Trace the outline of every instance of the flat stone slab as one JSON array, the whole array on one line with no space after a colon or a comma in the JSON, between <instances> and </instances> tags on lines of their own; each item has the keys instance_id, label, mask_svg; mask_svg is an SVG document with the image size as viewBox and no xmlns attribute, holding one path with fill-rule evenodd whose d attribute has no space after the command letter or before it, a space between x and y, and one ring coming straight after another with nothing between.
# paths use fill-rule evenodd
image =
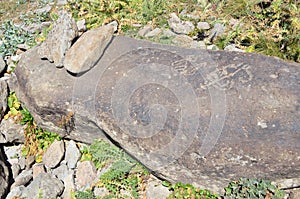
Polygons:
<instances>
[{"instance_id":1,"label":"flat stone slab","mask_svg":"<svg viewBox=\"0 0 300 199\"><path fill-rule=\"evenodd\" d=\"M34 49L23 58L16 69L19 86L18 95L42 126L49 129L54 129L64 136L86 142L90 142L94 139L106 135L155 173L156 175L173 182L178 181L192 183L198 186L220 192L230 181L242 177L266 178L273 180L293 178L300 178L300 65L275 58L256 54L233 52L200 50L161 45L124 37L114 37L99 61L91 70L77 77L69 75L65 70L59 70L36 58ZM49 83L51 89L46 89ZM99 131L103 129L105 133Z\"/></svg>"}]
</instances>

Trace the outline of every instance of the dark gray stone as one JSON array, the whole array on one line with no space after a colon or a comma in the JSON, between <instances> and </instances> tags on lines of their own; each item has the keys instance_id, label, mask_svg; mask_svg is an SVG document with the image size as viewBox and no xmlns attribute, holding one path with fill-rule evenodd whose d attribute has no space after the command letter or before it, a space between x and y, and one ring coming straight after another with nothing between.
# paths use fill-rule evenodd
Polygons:
<instances>
[{"instance_id":1,"label":"dark gray stone","mask_svg":"<svg viewBox=\"0 0 300 199\"><path fill-rule=\"evenodd\" d=\"M64 137L89 143L98 138L106 139L106 137L101 129L97 125L93 119L89 114L87 116L85 113L86 108L82 106L84 114L74 114L73 109L72 100L76 97L73 93L76 78L70 75L65 70L57 70L54 64L47 61L39 59L36 47L23 53L22 57L15 71L17 77L17 81L11 81L9 87L13 90L15 90L19 99L29 110L40 127L51 132L55 132ZM92 102L93 98L89 95L83 102L88 104ZM90 91L86 90L88 95Z\"/></svg>"},{"instance_id":2,"label":"dark gray stone","mask_svg":"<svg viewBox=\"0 0 300 199\"><path fill-rule=\"evenodd\" d=\"M14 119L10 118L7 119L2 121L0 127L0 143L23 143L24 141L24 126L15 122Z\"/></svg>"},{"instance_id":3,"label":"dark gray stone","mask_svg":"<svg viewBox=\"0 0 300 199\"><path fill-rule=\"evenodd\" d=\"M220 192L232 180L241 177L267 178L273 180L293 178L300 178L300 113L299 109L300 93L300 64L283 61L279 59L256 54L221 51L209 51L154 44L149 42L122 37L115 37L107 48L102 57L93 69L78 77L69 76L64 70L57 70L35 57L35 51L25 52L25 59L21 59L16 71L20 89L17 94L39 123L49 129L55 129L64 136L77 138L83 142L90 142L95 138L103 136L96 127L101 127L112 139L151 170L157 175L172 182L179 181L187 182ZM64 125L59 126L61 119ZM88 121L79 124L78 121Z\"/></svg>"},{"instance_id":4,"label":"dark gray stone","mask_svg":"<svg viewBox=\"0 0 300 199\"><path fill-rule=\"evenodd\" d=\"M30 198L38 198L45 199L52 198L56 198L62 194L63 192L64 187L63 183L52 175L47 173L41 173L23 190L22 195L21 197Z\"/></svg>"},{"instance_id":5,"label":"dark gray stone","mask_svg":"<svg viewBox=\"0 0 300 199\"><path fill-rule=\"evenodd\" d=\"M4 151L1 145L0 148L0 186L0 198L4 198L7 193L8 189L9 181L9 170L7 165L5 161L4 152Z\"/></svg>"}]
</instances>

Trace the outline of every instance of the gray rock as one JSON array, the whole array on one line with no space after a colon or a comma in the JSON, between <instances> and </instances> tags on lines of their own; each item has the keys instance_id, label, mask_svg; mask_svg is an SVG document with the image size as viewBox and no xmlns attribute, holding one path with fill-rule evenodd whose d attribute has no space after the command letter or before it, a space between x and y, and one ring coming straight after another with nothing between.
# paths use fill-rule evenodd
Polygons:
<instances>
[{"instance_id":1,"label":"gray rock","mask_svg":"<svg viewBox=\"0 0 300 199\"><path fill-rule=\"evenodd\" d=\"M26 158L26 169L30 169L35 162L35 157L36 156L32 155Z\"/></svg>"},{"instance_id":2,"label":"gray rock","mask_svg":"<svg viewBox=\"0 0 300 199\"><path fill-rule=\"evenodd\" d=\"M43 156L43 162L47 168L53 168L57 166L61 161L64 156L65 150L64 145L64 141L56 141L58 140L54 141L46 151Z\"/></svg>"},{"instance_id":3,"label":"gray rock","mask_svg":"<svg viewBox=\"0 0 300 199\"><path fill-rule=\"evenodd\" d=\"M82 161L84 162L80 162L78 165L76 173L76 181L75 181L77 186L79 187L83 187L89 185L95 180L97 176L97 172L94 163L91 161Z\"/></svg>"},{"instance_id":4,"label":"gray rock","mask_svg":"<svg viewBox=\"0 0 300 199\"><path fill-rule=\"evenodd\" d=\"M10 55L10 59L14 62L18 62L21 58L21 55L13 55L11 57Z\"/></svg>"},{"instance_id":5,"label":"gray rock","mask_svg":"<svg viewBox=\"0 0 300 199\"><path fill-rule=\"evenodd\" d=\"M17 187L21 185L25 185L32 180L33 176L32 173L32 169L28 170L24 170L15 178L15 182L13 183L11 187L14 188L12 187Z\"/></svg>"},{"instance_id":6,"label":"gray rock","mask_svg":"<svg viewBox=\"0 0 300 199\"><path fill-rule=\"evenodd\" d=\"M85 32L86 30L86 24L85 19L81 19L83 20L80 20L76 22L77 26L79 32Z\"/></svg>"},{"instance_id":7,"label":"gray rock","mask_svg":"<svg viewBox=\"0 0 300 199\"><path fill-rule=\"evenodd\" d=\"M3 73L5 69L6 64L2 56L0 56L0 73Z\"/></svg>"},{"instance_id":8,"label":"gray rock","mask_svg":"<svg viewBox=\"0 0 300 199\"><path fill-rule=\"evenodd\" d=\"M71 173L70 173L64 178L63 182L65 187L64 190L62 197L64 199L69 199L73 198L71 196L71 191L75 191L76 189L74 179L74 172Z\"/></svg>"},{"instance_id":9,"label":"gray rock","mask_svg":"<svg viewBox=\"0 0 300 199\"><path fill-rule=\"evenodd\" d=\"M204 41L192 41L190 44L190 48L193 48L206 49L206 45Z\"/></svg>"},{"instance_id":10,"label":"gray rock","mask_svg":"<svg viewBox=\"0 0 300 199\"><path fill-rule=\"evenodd\" d=\"M21 153L22 147L21 145L16 145L12 146L4 146L5 156L6 154L7 160L11 165L16 164L20 163L19 162L19 159L17 158L21 157L22 151Z\"/></svg>"},{"instance_id":11,"label":"gray rock","mask_svg":"<svg viewBox=\"0 0 300 199\"><path fill-rule=\"evenodd\" d=\"M93 193L94 191L94 195L97 197L101 197L99 198L109 195L109 190L108 190L104 187L95 187Z\"/></svg>"},{"instance_id":12,"label":"gray rock","mask_svg":"<svg viewBox=\"0 0 300 199\"><path fill-rule=\"evenodd\" d=\"M199 12L190 13L189 14L185 8L179 15L183 17L186 17L191 19L196 20L200 19Z\"/></svg>"},{"instance_id":13,"label":"gray rock","mask_svg":"<svg viewBox=\"0 0 300 199\"><path fill-rule=\"evenodd\" d=\"M11 167L12 172L12 176L14 180L15 180L15 179L20 173L21 169L19 164L15 163L13 163Z\"/></svg>"},{"instance_id":14,"label":"gray rock","mask_svg":"<svg viewBox=\"0 0 300 199\"><path fill-rule=\"evenodd\" d=\"M175 13L171 13L170 16L171 17L168 21L168 24L169 26L175 33L180 34L187 34L193 31L195 27L192 22L188 21L182 21Z\"/></svg>"},{"instance_id":15,"label":"gray rock","mask_svg":"<svg viewBox=\"0 0 300 199\"><path fill-rule=\"evenodd\" d=\"M137 34L139 35L137 36L143 37L152 30L152 25L149 25L149 24L145 26L139 30Z\"/></svg>"},{"instance_id":16,"label":"gray rock","mask_svg":"<svg viewBox=\"0 0 300 199\"><path fill-rule=\"evenodd\" d=\"M4 197L7 193L8 189L9 181L10 174L9 176L9 170L7 164L6 165L4 155L4 151L1 145L0 148L0 186L0 198L4 198Z\"/></svg>"},{"instance_id":17,"label":"gray rock","mask_svg":"<svg viewBox=\"0 0 300 199\"><path fill-rule=\"evenodd\" d=\"M212 45L208 45L207 48L209 50L219 50L218 46L214 45L216 44L210 44Z\"/></svg>"},{"instance_id":18,"label":"gray rock","mask_svg":"<svg viewBox=\"0 0 300 199\"><path fill-rule=\"evenodd\" d=\"M31 48L30 47L30 46L25 43L23 44L18 44L17 47L22 50L25 51Z\"/></svg>"},{"instance_id":19,"label":"gray rock","mask_svg":"<svg viewBox=\"0 0 300 199\"><path fill-rule=\"evenodd\" d=\"M113 21L107 24L109 26L113 26L114 30L114 32L117 32L118 30L118 25L119 25L117 21Z\"/></svg>"},{"instance_id":20,"label":"gray rock","mask_svg":"<svg viewBox=\"0 0 300 199\"><path fill-rule=\"evenodd\" d=\"M38 198L45 199L52 198L56 198L62 194L64 187L63 183L59 180L50 174L46 173L42 173L36 177L23 191L22 193L22 197L29 198Z\"/></svg>"},{"instance_id":21,"label":"gray rock","mask_svg":"<svg viewBox=\"0 0 300 199\"><path fill-rule=\"evenodd\" d=\"M63 181L63 179L67 177L70 173L70 172L66 164L62 164L60 165L56 168L51 171L51 173L59 179Z\"/></svg>"},{"instance_id":22,"label":"gray rock","mask_svg":"<svg viewBox=\"0 0 300 199\"><path fill-rule=\"evenodd\" d=\"M6 197L6 199L13 199L20 198L22 194L24 189L26 188L24 187L26 186L23 185L19 186L12 188Z\"/></svg>"},{"instance_id":23,"label":"gray rock","mask_svg":"<svg viewBox=\"0 0 300 199\"><path fill-rule=\"evenodd\" d=\"M160 182L151 181L147 186L146 189L146 198L161 199L166 199L171 193L168 189L168 188L160 184L162 183Z\"/></svg>"},{"instance_id":24,"label":"gray rock","mask_svg":"<svg viewBox=\"0 0 300 199\"><path fill-rule=\"evenodd\" d=\"M72 140L70 140L67 144L66 148L65 159L67 162L67 164L68 168L73 169L75 168L77 163L81 156L81 154L78 148L77 149L76 143Z\"/></svg>"},{"instance_id":25,"label":"gray rock","mask_svg":"<svg viewBox=\"0 0 300 199\"><path fill-rule=\"evenodd\" d=\"M24 170L26 167L26 158L24 156L20 156L19 160L18 158L18 163L20 166L21 170Z\"/></svg>"},{"instance_id":26,"label":"gray rock","mask_svg":"<svg viewBox=\"0 0 300 199\"><path fill-rule=\"evenodd\" d=\"M51 12L49 11L53 8L48 4L43 7L35 10L34 12L37 13L46 13Z\"/></svg>"},{"instance_id":27,"label":"gray rock","mask_svg":"<svg viewBox=\"0 0 300 199\"><path fill-rule=\"evenodd\" d=\"M234 44L231 44L227 46L224 48L224 50L229 51L243 52L244 52L244 50L237 48L236 48Z\"/></svg>"},{"instance_id":28,"label":"gray rock","mask_svg":"<svg viewBox=\"0 0 300 199\"><path fill-rule=\"evenodd\" d=\"M164 37L173 37L177 35L177 34L172 31L169 29L164 29L162 34L163 34Z\"/></svg>"},{"instance_id":29,"label":"gray rock","mask_svg":"<svg viewBox=\"0 0 300 199\"><path fill-rule=\"evenodd\" d=\"M63 6L67 4L67 0L58 0L56 4L58 6Z\"/></svg>"},{"instance_id":30,"label":"gray rock","mask_svg":"<svg viewBox=\"0 0 300 199\"><path fill-rule=\"evenodd\" d=\"M187 47L185 48L190 47L191 43L192 41L193 43L193 39L190 37L186 35L177 35L172 39L172 43L178 46Z\"/></svg>"},{"instance_id":31,"label":"gray rock","mask_svg":"<svg viewBox=\"0 0 300 199\"><path fill-rule=\"evenodd\" d=\"M38 175L42 173L46 173L45 167L43 163L36 163L32 166L33 174L33 179L35 179Z\"/></svg>"},{"instance_id":32,"label":"gray rock","mask_svg":"<svg viewBox=\"0 0 300 199\"><path fill-rule=\"evenodd\" d=\"M156 37L162 32L160 28L155 28L155 29L149 32L144 36L148 38L155 37Z\"/></svg>"},{"instance_id":33,"label":"gray rock","mask_svg":"<svg viewBox=\"0 0 300 199\"><path fill-rule=\"evenodd\" d=\"M299 186L300 182L300 178L290 178L288 179L281 179L273 181L273 185L274 184L281 189L288 189L297 188Z\"/></svg>"},{"instance_id":34,"label":"gray rock","mask_svg":"<svg viewBox=\"0 0 300 199\"><path fill-rule=\"evenodd\" d=\"M290 195L289 199L299 199L300 197L300 189L298 188L299 189L295 189L291 191L291 195Z\"/></svg>"},{"instance_id":35,"label":"gray rock","mask_svg":"<svg viewBox=\"0 0 300 199\"><path fill-rule=\"evenodd\" d=\"M7 101L8 93L8 89L6 81L0 80L0 122L1 122L4 115L7 109ZM2 140L0 136L0 141ZM0 129L0 132L2 135L1 131ZM4 140L6 139L4 136ZM1 62L0 64L1 66ZM0 69L1 71L1 67Z\"/></svg>"},{"instance_id":36,"label":"gray rock","mask_svg":"<svg viewBox=\"0 0 300 199\"><path fill-rule=\"evenodd\" d=\"M25 31L33 34L34 33L39 32L43 32L41 31L47 28L49 28L52 23L48 21L45 22L39 23L33 23L29 25L24 26L20 27Z\"/></svg>"},{"instance_id":37,"label":"gray rock","mask_svg":"<svg viewBox=\"0 0 300 199\"><path fill-rule=\"evenodd\" d=\"M111 40L113 35L114 30L113 26L108 25L106 26L102 26L98 28L85 32L73 45L67 52L64 61L64 67L69 71L76 74L85 72L93 68L94 66L101 57L107 46Z\"/></svg>"},{"instance_id":38,"label":"gray rock","mask_svg":"<svg viewBox=\"0 0 300 199\"><path fill-rule=\"evenodd\" d=\"M108 140L103 132L95 123L92 118L95 116L90 115L91 110L82 107L83 114L74 114L74 108L72 100L75 100L83 94L80 92L73 93L74 86L77 86L77 77L76 79L67 73L56 69L53 63L50 63L46 60L41 60L37 53L37 48L32 48L24 53L15 71L16 75L16 81L11 81L9 87L13 90L15 90L19 99L28 109L33 116L39 127L49 131L58 133L63 137L75 140L85 140L86 143L92 143L94 139L98 139L100 138ZM86 105L93 102L92 97L87 96L86 100L80 102ZM27 96L35 96L32 98L27 98ZM90 91L86 90L88 95ZM52 73L52 77L48 75ZM69 93L64 91L69 90Z\"/></svg>"},{"instance_id":39,"label":"gray rock","mask_svg":"<svg viewBox=\"0 0 300 199\"><path fill-rule=\"evenodd\" d=\"M198 22L197 24L197 28L201 30L206 30L210 29L210 25L206 22Z\"/></svg>"},{"instance_id":40,"label":"gray rock","mask_svg":"<svg viewBox=\"0 0 300 199\"><path fill-rule=\"evenodd\" d=\"M266 178L272 180L294 178L300 178L300 163L297 159L300 153L300 125L299 105L300 93L300 68L299 64L257 54L223 51L210 51L155 44L148 42L119 36L114 37L101 58L93 69L78 77L71 77L62 70L58 70L36 59L34 50L25 52L26 59L21 59L16 70L20 89L18 97L44 127L60 129L62 135L73 137L82 142L89 142L96 137L103 135L88 124L92 123L102 128L118 144L159 176L172 182L181 181L214 191L221 192L231 180L241 177ZM75 128L68 128L73 125L65 125L69 131L57 127L64 114L68 116L68 110L73 112ZM267 127L263 129L257 123L266 123ZM87 121L80 126L75 122ZM46 87L45 83L54 85Z\"/></svg>"},{"instance_id":41,"label":"gray rock","mask_svg":"<svg viewBox=\"0 0 300 199\"><path fill-rule=\"evenodd\" d=\"M224 24L216 23L213 28L210 32L208 39L211 41L212 41L222 35L225 31L225 26L223 25Z\"/></svg>"},{"instance_id":42,"label":"gray rock","mask_svg":"<svg viewBox=\"0 0 300 199\"><path fill-rule=\"evenodd\" d=\"M38 51L41 58L45 58L49 60L50 62L54 62L55 66L60 67L62 67L66 51L71 47L72 42L74 38L78 36L78 30L76 24L74 20L69 14L64 11L59 14L59 19L54 23L53 28L49 33L47 38L39 47Z\"/></svg>"}]
</instances>

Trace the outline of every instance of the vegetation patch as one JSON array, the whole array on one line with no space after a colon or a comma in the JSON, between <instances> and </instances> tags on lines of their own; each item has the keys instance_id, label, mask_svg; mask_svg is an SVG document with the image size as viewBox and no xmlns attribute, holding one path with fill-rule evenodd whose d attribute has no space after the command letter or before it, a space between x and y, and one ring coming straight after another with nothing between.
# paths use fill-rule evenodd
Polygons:
<instances>
[{"instance_id":1,"label":"vegetation patch","mask_svg":"<svg viewBox=\"0 0 300 199\"><path fill-rule=\"evenodd\" d=\"M268 180L249 179L245 178L242 178L237 181L234 181L229 184L225 189L225 198L229 198L242 199L248 198L269 199L280 199L284 198L285 194L286 193L282 190L278 189L276 186L272 185L270 181Z\"/></svg>"},{"instance_id":2,"label":"vegetation patch","mask_svg":"<svg viewBox=\"0 0 300 199\"><path fill-rule=\"evenodd\" d=\"M169 195L167 199L175 199L173 198L182 199L216 199L221 197L217 194L214 194L212 193L208 190L204 190L197 188L196 188L190 184L184 184L180 182L173 184L173 185L167 182L163 182L163 185L169 188L170 191L172 191L172 194Z\"/></svg>"},{"instance_id":3,"label":"vegetation patch","mask_svg":"<svg viewBox=\"0 0 300 199\"><path fill-rule=\"evenodd\" d=\"M109 194L103 198L140 198L139 196L143 190L144 184L146 180L149 176L149 172L139 163L134 159L122 150L117 147L110 144L102 140L96 140L93 144L89 146L82 149L82 160L92 160L96 166L97 169L102 169L106 170L101 176L98 183L93 186L101 187L105 187L109 192ZM86 193L78 192L76 194L77 198L82 198L78 196L91 195L91 192L87 191Z\"/></svg>"},{"instance_id":4,"label":"vegetation patch","mask_svg":"<svg viewBox=\"0 0 300 199\"><path fill-rule=\"evenodd\" d=\"M9 109L8 113L4 117L4 119L13 118L15 122L19 123L25 126L24 132L25 142L22 148L22 154L26 157L34 155L37 163L42 161L42 156L46 150L50 145L52 143L56 140L61 140L61 138L58 134L46 131L38 127L29 111L24 107L22 107L17 97L15 92L11 92L8 98L8 105Z\"/></svg>"}]
</instances>

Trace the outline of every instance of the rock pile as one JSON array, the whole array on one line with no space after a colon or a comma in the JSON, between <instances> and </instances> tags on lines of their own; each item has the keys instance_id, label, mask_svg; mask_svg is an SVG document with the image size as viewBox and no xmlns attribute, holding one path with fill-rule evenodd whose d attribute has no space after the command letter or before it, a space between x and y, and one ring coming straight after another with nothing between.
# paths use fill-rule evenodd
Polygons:
<instances>
[{"instance_id":1,"label":"rock pile","mask_svg":"<svg viewBox=\"0 0 300 199\"><path fill-rule=\"evenodd\" d=\"M76 143L71 140L69 141L55 141L47 150L43 157L43 161L39 163L36 163L33 156L25 159L21 154L21 145L4 147L5 151L3 153L7 155L13 177L13 183L10 187L10 191L6 197L7 199L20 198L62 198L67 199L71 198L71 194L77 190L82 190L90 189L92 185L97 183L103 171L100 168L98 171L92 161L79 161L81 154L78 145L84 146L82 143ZM144 193L149 198L159 197L160 198L166 198L170 193L166 187L161 186L159 181L153 177L149 181ZM0 164L1 170L5 172L5 176L0 175L1 187L3 189L8 186L7 181L8 173L8 168ZM103 196L109 194L108 189L96 187L93 189L95 196ZM3 196L4 190L0 190Z\"/></svg>"}]
</instances>

